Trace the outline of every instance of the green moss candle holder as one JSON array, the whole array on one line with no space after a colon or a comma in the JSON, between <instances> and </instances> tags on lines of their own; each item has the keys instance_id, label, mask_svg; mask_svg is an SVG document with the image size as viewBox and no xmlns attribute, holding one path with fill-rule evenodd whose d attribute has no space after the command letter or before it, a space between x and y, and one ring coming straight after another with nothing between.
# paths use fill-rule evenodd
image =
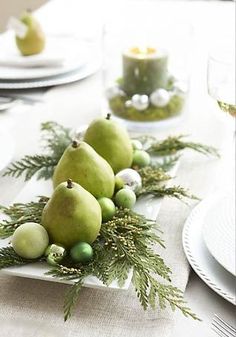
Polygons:
<instances>
[{"instance_id":1,"label":"green moss candle holder","mask_svg":"<svg viewBox=\"0 0 236 337\"><path fill-rule=\"evenodd\" d=\"M121 96L115 97L109 100L109 106L114 115L118 116L118 117L132 121L157 121L162 120L179 115L183 109L185 102L185 97L175 94L171 99L169 103L164 107L156 107L152 105L148 106L144 111L140 111L133 107L127 107L125 103L126 103L127 98Z\"/></svg>"},{"instance_id":2,"label":"green moss candle holder","mask_svg":"<svg viewBox=\"0 0 236 337\"><path fill-rule=\"evenodd\" d=\"M147 25L134 24L134 22L123 23L119 27L109 24L104 31L102 48L103 52L102 81L104 92L102 103L102 114L110 113L119 119L121 123L125 123L129 130L151 130L157 128L161 128L172 125L181 120L186 106L188 86L190 71L188 60L189 54L190 31L186 25L171 25L171 28L159 26L158 22L154 22L150 21Z\"/></svg>"},{"instance_id":3,"label":"green moss candle holder","mask_svg":"<svg viewBox=\"0 0 236 337\"><path fill-rule=\"evenodd\" d=\"M118 84L108 90L107 93L108 105L111 112L116 116L123 119L131 121L142 122L160 121L163 120L180 115L184 108L186 100L187 92L186 88L179 84L174 78L170 76L165 89L161 88L153 91L150 95L141 95L139 94L129 95L125 92L123 78L118 80Z\"/></svg>"}]
</instances>

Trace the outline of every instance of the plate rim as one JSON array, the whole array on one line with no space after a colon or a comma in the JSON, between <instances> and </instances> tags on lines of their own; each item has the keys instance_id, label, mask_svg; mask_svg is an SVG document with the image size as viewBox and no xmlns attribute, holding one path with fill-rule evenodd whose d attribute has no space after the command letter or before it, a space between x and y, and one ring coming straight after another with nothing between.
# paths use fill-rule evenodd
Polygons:
<instances>
[{"instance_id":1,"label":"plate rim","mask_svg":"<svg viewBox=\"0 0 236 337\"><path fill-rule=\"evenodd\" d=\"M194 220L199 216L199 213L205 212L209 203L213 196L208 196L197 205L193 209L185 222L182 233L182 245L187 259L193 269L200 278L215 292L222 297L235 306L236 304L236 300L228 291L223 289L216 284L215 283L204 269L197 259L195 255L192 251L190 241L190 231L194 224ZM225 273L229 274L233 278L235 277L222 267L209 252L209 255L214 259L215 263L219 264L219 265ZM203 225L198 218L198 230L200 231ZM202 243L205 244L202 237Z\"/></svg>"},{"instance_id":2,"label":"plate rim","mask_svg":"<svg viewBox=\"0 0 236 337\"><path fill-rule=\"evenodd\" d=\"M9 89L7 90L16 89L27 89L40 88L56 86L66 84L72 83L86 78L94 74L100 69L101 65L101 60L92 60L91 62L87 62L84 66L70 72L60 75L50 77L46 79L42 79L29 81L25 81L11 82L12 81L4 82L0 82L0 89Z\"/></svg>"},{"instance_id":3,"label":"plate rim","mask_svg":"<svg viewBox=\"0 0 236 337\"><path fill-rule=\"evenodd\" d=\"M215 252L207 237L206 238L206 234L205 230L206 224L203 224L202 234L204 242L207 248L210 253L214 258L224 269L230 273L235 277L236 277L236 271L231 268L231 267L224 263L222 258L219 258ZM230 197L226 194L216 194L212 199L211 206L217 202L221 200Z\"/></svg>"}]
</instances>

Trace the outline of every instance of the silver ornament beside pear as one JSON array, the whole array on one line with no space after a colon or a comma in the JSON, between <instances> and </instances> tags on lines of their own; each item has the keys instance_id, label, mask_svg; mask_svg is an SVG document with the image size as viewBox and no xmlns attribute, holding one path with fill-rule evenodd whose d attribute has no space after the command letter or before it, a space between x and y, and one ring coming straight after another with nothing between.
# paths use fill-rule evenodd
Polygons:
<instances>
[{"instance_id":1,"label":"silver ornament beside pear","mask_svg":"<svg viewBox=\"0 0 236 337\"><path fill-rule=\"evenodd\" d=\"M134 192L137 192L142 186L142 181L141 177L137 171L129 168L122 170L115 175L123 180L125 186L123 186L130 189Z\"/></svg>"}]
</instances>

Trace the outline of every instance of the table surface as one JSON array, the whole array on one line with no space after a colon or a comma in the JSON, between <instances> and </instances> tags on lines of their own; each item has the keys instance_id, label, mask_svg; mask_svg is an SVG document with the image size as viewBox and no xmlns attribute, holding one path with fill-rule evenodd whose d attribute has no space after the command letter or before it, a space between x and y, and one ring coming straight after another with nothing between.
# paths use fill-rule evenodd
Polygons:
<instances>
[{"instance_id":1,"label":"table surface","mask_svg":"<svg viewBox=\"0 0 236 337\"><path fill-rule=\"evenodd\" d=\"M70 0L66 2L52 0L40 9L37 14L48 32L59 34L66 31L86 35L91 38L104 21L117 20L121 12L124 17L124 7L128 18L132 15L145 16L145 12L155 13L157 21L165 19L165 23L171 22L178 17L178 21L190 22L194 28L191 89L189 103L188 114L184 124L178 125L174 128L159 132L159 134L174 133L184 133L191 134L192 138L207 143L226 149L230 143L230 135L226 126L216 114L220 114L215 104L207 94L206 79L206 60L210 45L232 37L234 33L234 6L233 2L199 1L145 1L128 2L114 1L97 3L92 1L87 2ZM43 95L44 104L33 107L22 107L0 116L1 127L11 128L16 140L16 148L15 159L19 158L24 154L34 152L38 145L38 126L42 120L55 120L69 126L87 122L99 113L100 87L101 74L97 74L85 80L63 87L53 88ZM201 323L184 318L181 314L176 314L176 324L173 336L188 337L191 332L191 337L206 336L214 336L210 329L210 323L215 312L230 322L234 322L234 307L216 294L202 282L196 274L192 271L186 291L186 298L192 308L203 319ZM9 178L0 178L1 193L0 198L0 203L7 205L12 201L24 184L21 180L14 181ZM217 173L221 173L216 179L218 187L226 184L224 172L221 163ZM27 115L27 125L20 122ZM87 106L86 111L80 111L80 106ZM232 168L234 159L229 157ZM209 191L214 189L213 186L209 186ZM88 91L93 96L91 101ZM61 22L66 23L62 27ZM183 159L182 165L186 165ZM31 93L41 94L34 91Z\"/></svg>"}]
</instances>

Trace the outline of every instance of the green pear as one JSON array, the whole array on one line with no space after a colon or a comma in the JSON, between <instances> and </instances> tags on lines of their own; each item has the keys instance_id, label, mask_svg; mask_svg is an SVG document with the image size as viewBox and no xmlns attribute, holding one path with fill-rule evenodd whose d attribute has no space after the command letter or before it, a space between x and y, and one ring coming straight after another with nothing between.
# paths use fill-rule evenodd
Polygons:
<instances>
[{"instance_id":1,"label":"green pear","mask_svg":"<svg viewBox=\"0 0 236 337\"><path fill-rule=\"evenodd\" d=\"M65 151L58 163L54 172L53 178L53 182L54 188L60 183L65 181L69 178L78 183L97 198L104 197L110 198L113 196L115 183L114 173L112 169L106 160L101 157L91 146L84 142L73 141L73 142Z\"/></svg>"},{"instance_id":2,"label":"green pear","mask_svg":"<svg viewBox=\"0 0 236 337\"><path fill-rule=\"evenodd\" d=\"M30 12L25 12L20 19L21 22L27 26L27 31L25 37L23 38L16 36L16 44L22 55L27 56L36 54L41 53L45 46L45 35L39 23L33 16Z\"/></svg>"},{"instance_id":3,"label":"green pear","mask_svg":"<svg viewBox=\"0 0 236 337\"><path fill-rule=\"evenodd\" d=\"M79 241L91 243L97 238L101 225L102 218L100 205L96 199L87 191L81 186L70 179L66 182L62 183L56 188L44 209L42 215L42 224L47 231L49 236L50 242L60 244L66 248L70 248Z\"/></svg>"},{"instance_id":4,"label":"green pear","mask_svg":"<svg viewBox=\"0 0 236 337\"><path fill-rule=\"evenodd\" d=\"M132 163L132 159L133 153L132 144L129 136L125 128L121 127L118 123L110 119L110 114L108 114L106 118L100 118L93 121L89 126L86 132L84 137L84 141L91 145L102 157L106 159L111 166L114 172L116 173L123 169L130 167Z\"/></svg>"}]
</instances>

